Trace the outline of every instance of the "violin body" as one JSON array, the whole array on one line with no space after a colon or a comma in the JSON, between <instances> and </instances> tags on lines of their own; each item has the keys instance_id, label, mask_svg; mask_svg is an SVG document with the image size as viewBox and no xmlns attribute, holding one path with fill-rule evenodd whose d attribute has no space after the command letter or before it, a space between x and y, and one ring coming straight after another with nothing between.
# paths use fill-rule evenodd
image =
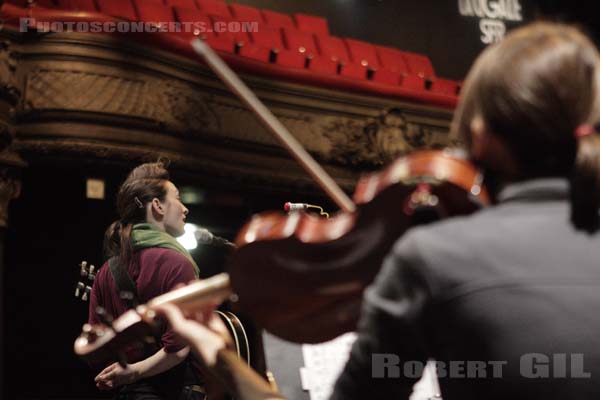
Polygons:
<instances>
[{"instance_id":1,"label":"violin body","mask_svg":"<svg viewBox=\"0 0 600 400\"><path fill-rule=\"evenodd\" d=\"M317 343L329 340L345 332L354 330L359 316L363 291L373 280L393 244L410 227L450 216L470 214L489 202L486 192L481 186L481 176L471 164L446 151L425 151L412 154L396 161L383 171L359 180L354 197L357 208L354 213L341 212L329 219L323 219L301 212L287 214L271 212L256 215L242 228L236 240L239 249L230 257L227 267L233 290L240 297L237 305L241 312L251 316L265 329L286 340L299 343Z\"/></svg>"}]
</instances>

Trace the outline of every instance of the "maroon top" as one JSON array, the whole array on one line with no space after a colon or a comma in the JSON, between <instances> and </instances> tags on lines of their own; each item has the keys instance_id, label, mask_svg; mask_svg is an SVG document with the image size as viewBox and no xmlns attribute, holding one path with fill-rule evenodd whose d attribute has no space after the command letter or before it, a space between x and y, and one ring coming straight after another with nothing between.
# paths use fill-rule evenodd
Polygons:
<instances>
[{"instance_id":1,"label":"maroon top","mask_svg":"<svg viewBox=\"0 0 600 400\"><path fill-rule=\"evenodd\" d=\"M164 248L147 248L134 253L128 271L131 278L135 283L140 301L144 303L155 297L174 289L177 284L182 283L186 284L195 279L194 268L188 258L175 250ZM118 292L107 262L106 262L97 274L91 294L88 323L96 324L101 322L95 311L97 306L103 306L109 314L116 318L127 311L127 306L119 297ZM172 331L170 327L166 327L161 337L162 346L167 353L172 353L180 350L186 346Z\"/></svg>"}]
</instances>

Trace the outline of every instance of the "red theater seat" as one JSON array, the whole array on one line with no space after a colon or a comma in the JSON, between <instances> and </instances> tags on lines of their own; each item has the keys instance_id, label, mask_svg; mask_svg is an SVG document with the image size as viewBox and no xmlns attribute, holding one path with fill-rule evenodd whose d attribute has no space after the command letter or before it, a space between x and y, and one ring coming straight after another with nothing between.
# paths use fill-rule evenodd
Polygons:
<instances>
[{"instance_id":1,"label":"red theater seat","mask_svg":"<svg viewBox=\"0 0 600 400\"><path fill-rule=\"evenodd\" d=\"M406 61L404 52L396 49L381 46L377 46L376 48L382 68L374 73L373 79L380 82L394 84L398 84L399 81L402 87L413 89L420 90L425 90L425 79L417 74L411 74Z\"/></svg>"},{"instance_id":2,"label":"red theater seat","mask_svg":"<svg viewBox=\"0 0 600 400\"><path fill-rule=\"evenodd\" d=\"M313 56L308 58L308 69L317 73L332 75L337 75L339 63L327 57L320 56L316 55L318 56Z\"/></svg>"},{"instance_id":3,"label":"red theater seat","mask_svg":"<svg viewBox=\"0 0 600 400\"><path fill-rule=\"evenodd\" d=\"M375 46L369 43L352 39L345 39L346 44L350 55L352 59L355 64L359 64L365 67L377 68L379 64L376 51Z\"/></svg>"},{"instance_id":4,"label":"red theater seat","mask_svg":"<svg viewBox=\"0 0 600 400\"><path fill-rule=\"evenodd\" d=\"M402 80L403 76L401 72L397 71L390 70L383 67L373 71L372 80L381 83L392 85L399 85Z\"/></svg>"},{"instance_id":5,"label":"red theater seat","mask_svg":"<svg viewBox=\"0 0 600 400\"><path fill-rule=\"evenodd\" d=\"M230 18L232 17L227 4L221 1L215 0L196 0L199 9L205 14L210 15L219 16L225 18Z\"/></svg>"},{"instance_id":6,"label":"red theater seat","mask_svg":"<svg viewBox=\"0 0 600 400\"><path fill-rule=\"evenodd\" d=\"M256 32L250 32L250 36L253 44L263 47L271 49L276 49L280 50L284 49L282 38L281 31L280 29L263 26Z\"/></svg>"},{"instance_id":7,"label":"red theater seat","mask_svg":"<svg viewBox=\"0 0 600 400\"><path fill-rule=\"evenodd\" d=\"M208 35L205 40L208 45L215 50L218 50L230 53L236 53L236 44L230 37L220 36Z\"/></svg>"},{"instance_id":8,"label":"red theater seat","mask_svg":"<svg viewBox=\"0 0 600 400\"><path fill-rule=\"evenodd\" d=\"M239 21L255 21L260 23L264 21L263 20L260 10L256 8L250 6L238 4L230 4L229 7L233 18Z\"/></svg>"},{"instance_id":9,"label":"red theater seat","mask_svg":"<svg viewBox=\"0 0 600 400\"><path fill-rule=\"evenodd\" d=\"M295 68L305 68L307 61L306 55L298 52L286 50L280 50L275 52L275 63L283 66Z\"/></svg>"},{"instance_id":10,"label":"red theater seat","mask_svg":"<svg viewBox=\"0 0 600 400\"><path fill-rule=\"evenodd\" d=\"M313 34L293 29L288 29L284 28L280 31L282 31L284 43L287 49L291 51L300 53L305 55L314 55L318 54L316 45Z\"/></svg>"},{"instance_id":11,"label":"red theater seat","mask_svg":"<svg viewBox=\"0 0 600 400\"><path fill-rule=\"evenodd\" d=\"M131 0L98 0L98 6L100 11L104 14L132 21L137 21L138 19L136 12Z\"/></svg>"},{"instance_id":12,"label":"red theater seat","mask_svg":"<svg viewBox=\"0 0 600 400\"><path fill-rule=\"evenodd\" d=\"M324 36L316 35L315 38L318 49L321 55L330 59L337 62L344 62L346 63L350 61L347 49L343 40L337 37L331 36Z\"/></svg>"},{"instance_id":13,"label":"red theater seat","mask_svg":"<svg viewBox=\"0 0 600 400\"><path fill-rule=\"evenodd\" d=\"M366 67L362 65L354 63L341 63L339 69L340 75L351 78L363 80L367 80L367 71L368 71Z\"/></svg>"},{"instance_id":14,"label":"red theater seat","mask_svg":"<svg viewBox=\"0 0 600 400\"><path fill-rule=\"evenodd\" d=\"M59 8L67 10L80 11L84 11L95 12L99 11L94 0L58 0L58 4Z\"/></svg>"},{"instance_id":15,"label":"red theater seat","mask_svg":"<svg viewBox=\"0 0 600 400\"><path fill-rule=\"evenodd\" d=\"M304 31L326 36L329 35L329 32L327 20L324 18L316 16L304 14L294 14L295 19L297 28Z\"/></svg>"},{"instance_id":16,"label":"red theater seat","mask_svg":"<svg viewBox=\"0 0 600 400\"><path fill-rule=\"evenodd\" d=\"M401 86L405 88L417 90L426 90L426 80L421 76L411 73L402 75Z\"/></svg>"},{"instance_id":17,"label":"red theater seat","mask_svg":"<svg viewBox=\"0 0 600 400\"><path fill-rule=\"evenodd\" d=\"M182 29L190 29L190 31L181 33L185 36L197 36L205 39L215 34L212 31L212 21L197 9L190 9L178 7L173 8L176 21L183 23Z\"/></svg>"},{"instance_id":18,"label":"red theater seat","mask_svg":"<svg viewBox=\"0 0 600 400\"><path fill-rule=\"evenodd\" d=\"M263 25L258 31L249 33L251 41L240 49L239 54L242 56L265 62L274 62L278 54L279 53L285 51L283 43L280 29L268 27Z\"/></svg>"},{"instance_id":19,"label":"red theater seat","mask_svg":"<svg viewBox=\"0 0 600 400\"><path fill-rule=\"evenodd\" d=\"M404 73L408 73L409 71L406 61L402 52L399 50L391 48L379 46L376 46L376 51L380 61L381 66L389 70Z\"/></svg>"},{"instance_id":20,"label":"red theater seat","mask_svg":"<svg viewBox=\"0 0 600 400\"><path fill-rule=\"evenodd\" d=\"M161 2L149 0L134 0L134 4L140 21L149 22L173 22L175 21L172 7L166 6Z\"/></svg>"},{"instance_id":21,"label":"red theater seat","mask_svg":"<svg viewBox=\"0 0 600 400\"><path fill-rule=\"evenodd\" d=\"M419 76L426 79L436 76L431 62L427 56L420 54L405 52L403 52L409 71L410 72Z\"/></svg>"},{"instance_id":22,"label":"red theater seat","mask_svg":"<svg viewBox=\"0 0 600 400\"><path fill-rule=\"evenodd\" d=\"M198 7L195 1L196 0L165 0L165 4L168 6L174 7L178 7L186 9L197 9Z\"/></svg>"},{"instance_id":23,"label":"red theater seat","mask_svg":"<svg viewBox=\"0 0 600 400\"><path fill-rule=\"evenodd\" d=\"M267 63L274 60L275 54L272 49L251 44L247 44L239 49L239 54L240 56L260 61Z\"/></svg>"},{"instance_id":24,"label":"red theater seat","mask_svg":"<svg viewBox=\"0 0 600 400\"><path fill-rule=\"evenodd\" d=\"M436 77L432 81L430 90L433 92L438 93L449 95L457 95L459 87L458 82L451 80Z\"/></svg>"},{"instance_id":25,"label":"red theater seat","mask_svg":"<svg viewBox=\"0 0 600 400\"><path fill-rule=\"evenodd\" d=\"M269 26L275 28L287 28L296 29L296 25L292 19L289 15L267 10L263 10L261 11L263 18L264 22Z\"/></svg>"},{"instance_id":26,"label":"red theater seat","mask_svg":"<svg viewBox=\"0 0 600 400\"><path fill-rule=\"evenodd\" d=\"M245 46L240 49L240 55L265 62L273 62L279 65L296 68L304 68L306 63L306 55L296 51L287 50L284 46L281 29L277 28L268 27L264 25L256 32L250 32L251 43Z\"/></svg>"},{"instance_id":27,"label":"red theater seat","mask_svg":"<svg viewBox=\"0 0 600 400\"><path fill-rule=\"evenodd\" d=\"M209 25L210 27L211 22L208 16L207 16L197 9L193 9L180 7L175 7L173 8L176 21L181 22L201 22ZM139 1L145 1L141 0Z\"/></svg>"},{"instance_id":28,"label":"red theater seat","mask_svg":"<svg viewBox=\"0 0 600 400\"><path fill-rule=\"evenodd\" d=\"M234 21L230 19L221 17L219 16L211 15L210 18L212 22L212 27L215 32L217 36L225 37L234 42L239 46L241 46L251 41L248 32L244 32L241 26L239 21Z\"/></svg>"}]
</instances>

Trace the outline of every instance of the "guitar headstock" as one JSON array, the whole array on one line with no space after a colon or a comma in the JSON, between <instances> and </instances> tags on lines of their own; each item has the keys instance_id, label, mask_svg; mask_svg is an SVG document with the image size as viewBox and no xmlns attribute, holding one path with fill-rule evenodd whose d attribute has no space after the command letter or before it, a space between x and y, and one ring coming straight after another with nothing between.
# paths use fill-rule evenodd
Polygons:
<instances>
[{"instance_id":1,"label":"guitar headstock","mask_svg":"<svg viewBox=\"0 0 600 400\"><path fill-rule=\"evenodd\" d=\"M96 267L92 264L88 264L88 262L84 260L79 265L79 271L80 279L77 283L75 287L75 297L79 298L83 301L87 301L89 299L94 281L96 276L97 271Z\"/></svg>"},{"instance_id":2,"label":"guitar headstock","mask_svg":"<svg viewBox=\"0 0 600 400\"><path fill-rule=\"evenodd\" d=\"M74 347L75 354L92 364L106 364L118 361L124 364L127 360L126 354L132 351L142 351L149 346L156 343L156 335L158 331L158 326L155 321L155 313L143 305L135 309L129 310L113 321L101 317L105 322L96 325L84 324L80 336L75 340Z\"/></svg>"}]
</instances>

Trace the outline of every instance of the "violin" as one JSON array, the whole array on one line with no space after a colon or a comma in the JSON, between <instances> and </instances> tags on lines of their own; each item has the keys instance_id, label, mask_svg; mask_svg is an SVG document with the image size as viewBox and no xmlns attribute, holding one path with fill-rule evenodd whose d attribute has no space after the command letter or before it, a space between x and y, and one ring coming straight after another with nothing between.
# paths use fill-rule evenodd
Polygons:
<instances>
[{"instance_id":1,"label":"violin","mask_svg":"<svg viewBox=\"0 0 600 400\"><path fill-rule=\"evenodd\" d=\"M352 201L295 139L290 133L210 47L200 40L194 40L191 45L222 81L254 112L267 128L310 174L342 211L333 217L325 220L303 213L294 212L289 215L270 212L254 216L241 230L236 239L237 251L232 254L226 266L234 290L239 297L238 307L241 312L254 318L263 328L286 340L301 343L316 343L326 341L355 328L365 287L372 282L392 244L411 226L455 215L469 214L489 203L489 197L482 185L482 176L476 168L453 150L417 152L396 161L383 171L360 179Z\"/></svg>"},{"instance_id":2,"label":"violin","mask_svg":"<svg viewBox=\"0 0 600 400\"><path fill-rule=\"evenodd\" d=\"M488 194L481 186L481 174L466 161L458 158L449 151L422 151L397 160L382 172L364 178L359 181L353 198L358 207L353 213L340 212L326 220L303 212L294 212L288 215L277 212L268 212L256 215L241 229L236 240L238 250L232 254L227 264L233 289L240 299L236 306L245 314L252 316L264 329L286 340L299 343L317 343L329 340L354 329L359 315L363 291L373 280L392 245L410 227L450 216L470 214L489 202Z\"/></svg>"}]
</instances>

